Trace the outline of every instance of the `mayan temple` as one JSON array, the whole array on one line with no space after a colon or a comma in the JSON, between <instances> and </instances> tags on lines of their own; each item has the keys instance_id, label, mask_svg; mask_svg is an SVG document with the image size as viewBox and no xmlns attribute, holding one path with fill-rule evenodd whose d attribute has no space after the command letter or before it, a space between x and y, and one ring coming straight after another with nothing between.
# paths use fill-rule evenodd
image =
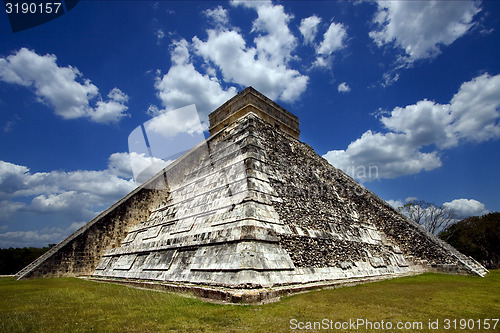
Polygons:
<instances>
[{"instance_id":1,"label":"mayan temple","mask_svg":"<svg viewBox=\"0 0 500 333\"><path fill-rule=\"evenodd\" d=\"M201 297L233 302L259 302L277 298L290 292L337 284L362 282L430 271L484 275L488 272L480 265L406 218L382 200L322 158L308 145L299 141L299 123L298 118L249 86L210 114L210 137L196 146L17 274L18 278L50 276L80 276L169 290L189 291Z\"/></svg>"}]
</instances>

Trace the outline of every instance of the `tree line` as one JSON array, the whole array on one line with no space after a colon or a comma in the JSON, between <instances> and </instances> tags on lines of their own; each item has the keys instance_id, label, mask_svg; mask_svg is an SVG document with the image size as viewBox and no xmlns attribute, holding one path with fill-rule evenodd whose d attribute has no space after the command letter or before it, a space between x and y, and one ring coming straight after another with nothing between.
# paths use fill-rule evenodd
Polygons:
<instances>
[{"instance_id":1,"label":"tree line","mask_svg":"<svg viewBox=\"0 0 500 333\"><path fill-rule=\"evenodd\" d=\"M0 249L0 275L10 275L16 273L39 257L50 249L54 244L50 244L49 246L41 248L31 247L18 248L14 248Z\"/></svg>"},{"instance_id":2,"label":"tree line","mask_svg":"<svg viewBox=\"0 0 500 333\"><path fill-rule=\"evenodd\" d=\"M435 205L424 201L410 201L402 207L399 207L399 211L412 220L451 245L464 254L469 256L475 259L487 268L500 268L500 212L491 213L481 216L468 217L462 220L458 220L455 212L448 207Z\"/></svg>"},{"instance_id":3,"label":"tree line","mask_svg":"<svg viewBox=\"0 0 500 333\"><path fill-rule=\"evenodd\" d=\"M486 214L480 217L470 217L450 225L438 234L440 238L447 242L461 252L472 257L482 264L488 269L493 268L500 268L500 212Z\"/></svg>"}]
</instances>

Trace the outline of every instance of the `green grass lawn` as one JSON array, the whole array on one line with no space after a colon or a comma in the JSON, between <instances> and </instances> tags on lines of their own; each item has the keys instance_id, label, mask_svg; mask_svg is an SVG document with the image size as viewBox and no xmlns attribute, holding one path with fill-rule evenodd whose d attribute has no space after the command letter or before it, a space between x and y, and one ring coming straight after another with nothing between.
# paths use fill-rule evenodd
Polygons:
<instances>
[{"instance_id":1,"label":"green grass lawn","mask_svg":"<svg viewBox=\"0 0 500 333\"><path fill-rule=\"evenodd\" d=\"M456 330L462 332L500 332L500 323L494 328L478 330L478 322L484 326L484 319L500 318L500 271L493 271L484 278L436 274L426 274L336 289L320 290L284 298L276 303L255 306L225 305L207 303L192 297L185 297L178 294L136 289L119 285L100 283L73 278L38 279L17 281L12 278L0 278L0 332L166 332L170 331L187 332L272 332L291 331L291 327L314 322L331 323L334 332L433 332L444 331L445 319L456 320L456 326L460 329L460 319L473 319L475 327L471 330ZM335 324L364 318L374 325L372 330L366 329L366 324L355 329L335 329ZM397 330L395 326L399 322L422 322L422 329ZM393 324L392 330L374 328L383 321ZM440 330L428 329L429 320L439 323ZM490 327L495 323L490 320Z\"/></svg>"}]
</instances>

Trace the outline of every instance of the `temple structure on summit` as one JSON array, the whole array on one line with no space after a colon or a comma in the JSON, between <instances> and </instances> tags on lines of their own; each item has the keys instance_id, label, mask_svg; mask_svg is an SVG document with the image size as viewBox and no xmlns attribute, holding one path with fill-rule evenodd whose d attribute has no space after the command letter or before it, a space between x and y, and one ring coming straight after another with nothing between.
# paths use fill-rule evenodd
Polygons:
<instances>
[{"instance_id":1,"label":"temple structure on summit","mask_svg":"<svg viewBox=\"0 0 500 333\"><path fill-rule=\"evenodd\" d=\"M250 87L238 94L238 98L233 98L229 100L209 115L210 129L209 127L210 135L214 135L219 131L248 114L252 113L278 129L290 135L296 139L299 139L300 130L299 129L299 121L297 117L265 96L261 94L254 89Z\"/></svg>"},{"instance_id":2,"label":"temple structure on summit","mask_svg":"<svg viewBox=\"0 0 500 333\"><path fill-rule=\"evenodd\" d=\"M430 271L484 275L488 272L472 259L460 253L399 213L386 203L315 153L311 147L299 141L299 125L298 118L249 86L209 115L211 137L199 144L17 274L18 278L41 276L86 276L96 279L173 290L189 290L199 296L233 302L259 302L288 293L327 285L368 281Z\"/></svg>"}]
</instances>

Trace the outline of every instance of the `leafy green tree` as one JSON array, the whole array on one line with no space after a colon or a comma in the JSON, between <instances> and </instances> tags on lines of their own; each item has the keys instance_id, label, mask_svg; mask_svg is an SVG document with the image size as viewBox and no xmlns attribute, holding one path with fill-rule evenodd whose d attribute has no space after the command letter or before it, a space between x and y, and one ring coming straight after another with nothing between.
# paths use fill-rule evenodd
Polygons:
<instances>
[{"instance_id":1,"label":"leafy green tree","mask_svg":"<svg viewBox=\"0 0 500 333\"><path fill-rule=\"evenodd\" d=\"M26 266L47 251L49 247L38 248L32 247L25 247L23 248L16 248L0 249L0 275L5 275L14 274Z\"/></svg>"},{"instance_id":2,"label":"leafy green tree","mask_svg":"<svg viewBox=\"0 0 500 333\"><path fill-rule=\"evenodd\" d=\"M439 237L447 242L461 252L472 257L478 261L492 268L500 268L500 212L495 212L484 215L480 217L470 217L449 226L439 233Z\"/></svg>"}]
</instances>

